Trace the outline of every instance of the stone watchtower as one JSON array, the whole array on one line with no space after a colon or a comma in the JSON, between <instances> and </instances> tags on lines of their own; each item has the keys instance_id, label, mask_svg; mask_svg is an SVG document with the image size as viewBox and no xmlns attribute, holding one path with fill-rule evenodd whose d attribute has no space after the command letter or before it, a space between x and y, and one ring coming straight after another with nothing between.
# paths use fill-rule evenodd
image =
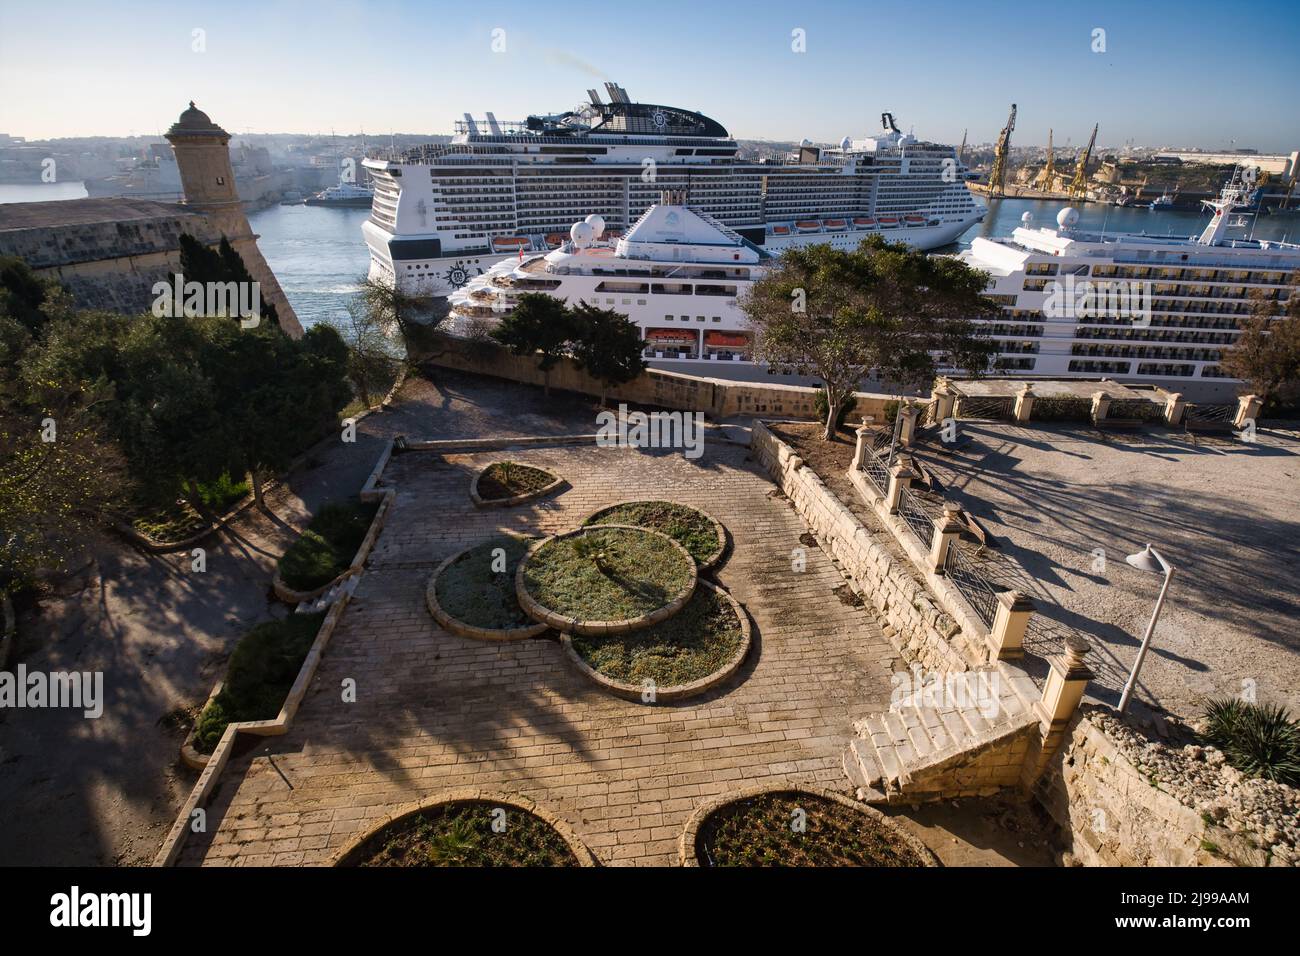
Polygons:
<instances>
[{"instance_id":1,"label":"stone watchtower","mask_svg":"<svg viewBox=\"0 0 1300 956\"><path fill-rule=\"evenodd\" d=\"M242 258L253 278L258 282L262 300L275 306L283 331L295 338L300 337L303 331L294 311L259 249L238 195L228 149L230 135L191 102L165 135L175 153L185 198L184 204L203 214L215 229L226 237Z\"/></svg>"}]
</instances>

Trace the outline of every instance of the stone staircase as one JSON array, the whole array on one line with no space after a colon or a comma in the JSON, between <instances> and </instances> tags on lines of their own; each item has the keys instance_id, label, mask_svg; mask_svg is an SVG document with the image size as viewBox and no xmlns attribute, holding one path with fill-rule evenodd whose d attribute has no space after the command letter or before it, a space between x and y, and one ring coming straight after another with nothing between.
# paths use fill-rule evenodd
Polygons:
<instances>
[{"instance_id":1,"label":"stone staircase","mask_svg":"<svg viewBox=\"0 0 1300 956\"><path fill-rule=\"evenodd\" d=\"M929 674L926 679L942 681L946 691L931 686L907 696L907 702L855 723L856 737L845 750L844 769L863 800L908 801L989 794L1017 784L1039 721L1031 706L1041 696L1034 682L1020 669L999 662L992 667L963 673Z\"/></svg>"}]
</instances>

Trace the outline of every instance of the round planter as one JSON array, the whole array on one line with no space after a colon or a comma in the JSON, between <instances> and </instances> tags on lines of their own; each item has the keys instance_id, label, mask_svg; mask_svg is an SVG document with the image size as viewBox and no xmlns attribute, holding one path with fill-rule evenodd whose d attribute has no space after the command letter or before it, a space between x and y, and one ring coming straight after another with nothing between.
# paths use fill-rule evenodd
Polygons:
<instances>
[{"instance_id":1,"label":"round planter","mask_svg":"<svg viewBox=\"0 0 1300 956\"><path fill-rule=\"evenodd\" d=\"M645 687L617 680L601 673L592 667L574 648L569 634L561 634L561 644L568 659L583 675L609 693L624 699L650 704L676 702L700 695L728 681L742 666L751 646L752 630L749 619L742 605L723 589L708 581L702 579L698 585L711 589L726 599L731 605L740 623L742 634L740 643L735 653L719 670L689 683L654 687L655 700L651 702L643 699Z\"/></svg>"},{"instance_id":2,"label":"round planter","mask_svg":"<svg viewBox=\"0 0 1300 956\"><path fill-rule=\"evenodd\" d=\"M461 637L485 641L504 642L528 639L538 637L548 629L548 624L538 623L503 629L492 629L469 624L454 617L442 608L436 597L436 584L441 573L466 553L482 545L481 541L454 554L441 563L434 571L426 587L426 603L431 614L444 629Z\"/></svg>"},{"instance_id":3,"label":"round planter","mask_svg":"<svg viewBox=\"0 0 1300 956\"><path fill-rule=\"evenodd\" d=\"M915 854L925 867L936 867L941 865L937 856L924 843L874 808L829 790L815 786L792 783L765 783L722 794L700 805L689 818L679 839L679 858L681 865L688 867L700 867L695 848L700 827L714 812L733 802L767 794L806 794L832 801L862 814L893 834Z\"/></svg>"},{"instance_id":4,"label":"round planter","mask_svg":"<svg viewBox=\"0 0 1300 956\"><path fill-rule=\"evenodd\" d=\"M328 866L349 866L348 857L368 840L387 827L408 817L444 804L471 802L490 803L531 813L552 827L560 836L577 860L580 866L591 867L600 865L594 855L568 823L523 795L506 795L490 791L470 788L445 791L432 795L419 802L405 805L392 812L333 855Z\"/></svg>"},{"instance_id":5,"label":"round planter","mask_svg":"<svg viewBox=\"0 0 1300 956\"><path fill-rule=\"evenodd\" d=\"M554 480L545 486L534 491L501 499L483 499L479 493L479 482L484 473L490 468L504 462L492 462L485 466L476 473L471 484L470 495L473 504L479 508L510 507L544 497L559 489L565 483L565 479L557 476ZM526 466L552 475L550 471L534 466Z\"/></svg>"},{"instance_id":6,"label":"round planter","mask_svg":"<svg viewBox=\"0 0 1300 956\"><path fill-rule=\"evenodd\" d=\"M717 547L706 559L696 562L700 571L709 572L718 564L726 550L728 541L726 527L710 514L695 506L663 500L663 503L691 509L706 518L713 525L717 538ZM661 499L629 499L605 506L593 512L583 520L583 526L592 526L592 520L602 514L627 505L658 503Z\"/></svg>"},{"instance_id":7,"label":"round planter","mask_svg":"<svg viewBox=\"0 0 1300 956\"><path fill-rule=\"evenodd\" d=\"M566 616L543 606L528 593L524 583L524 575L529 563L541 549L550 542L589 533L594 528L580 528L544 539L532 546L519 563L515 575L516 594L521 607L528 616L561 632L595 636L630 632L651 626L676 614L693 595L698 579L695 562L686 549L667 535L647 529L624 525L600 525L599 529L619 529L657 536L667 542L683 556L690 571L689 583L665 605L635 617L619 620L585 620Z\"/></svg>"}]
</instances>

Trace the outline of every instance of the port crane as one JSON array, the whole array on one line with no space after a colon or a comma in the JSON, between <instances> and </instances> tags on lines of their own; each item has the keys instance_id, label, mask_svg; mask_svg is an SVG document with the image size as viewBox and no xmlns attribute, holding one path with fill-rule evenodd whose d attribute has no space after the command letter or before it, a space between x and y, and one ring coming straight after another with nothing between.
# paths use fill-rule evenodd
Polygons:
<instances>
[{"instance_id":1,"label":"port crane","mask_svg":"<svg viewBox=\"0 0 1300 956\"><path fill-rule=\"evenodd\" d=\"M988 193L989 197L1004 197L1004 192L1007 165L1009 158L1009 153L1011 134L1014 130L1017 110L1016 104L1012 104L1008 120L1001 133L995 146L993 166L990 173Z\"/></svg>"},{"instance_id":2,"label":"port crane","mask_svg":"<svg viewBox=\"0 0 1300 956\"><path fill-rule=\"evenodd\" d=\"M956 158L959 164L964 161L964 154L966 149L968 129L963 130L963 139L957 151Z\"/></svg>"},{"instance_id":3,"label":"port crane","mask_svg":"<svg viewBox=\"0 0 1300 956\"><path fill-rule=\"evenodd\" d=\"M1095 124L1088 145L1080 154L1069 190L1070 196L1075 199L1086 199L1088 182L1087 167L1093 151L1098 130L1100 124Z\"/></svg>"},{"instance_id":4,"label":"port crane","mask_svg":"<svg viewBox=\"0 0 1300 956\"><path fill-rule=\"evenodd\" d=\"M1033 184L1036 188L1047 191L1052 189L1056 174L1053 147L1053 130L1049 128L1049 137L1046 152L1045 164L1036 177Z\"/></svg>"}]
</instances>

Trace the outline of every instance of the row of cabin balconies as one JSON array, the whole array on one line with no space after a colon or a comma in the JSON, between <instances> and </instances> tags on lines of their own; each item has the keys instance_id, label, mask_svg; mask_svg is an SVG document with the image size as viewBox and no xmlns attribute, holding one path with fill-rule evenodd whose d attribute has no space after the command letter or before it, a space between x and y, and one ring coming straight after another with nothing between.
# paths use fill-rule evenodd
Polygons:
<instances>
[{"instance_id":1,"label":"row of cabin balconies","mask_svg":"<svg viewBox=\"0 0 1300 956\"><path fill-rule=\"evenodd\" d=\"M1086 346L1076 344L1071 351L1072 355L1084 357L1124 358L1135 359L1165 359L1205 361L1219 361L1221 354L1220 350L1197 349L1186 350L1154 347Z\"/></svg>"}]
</instances>

